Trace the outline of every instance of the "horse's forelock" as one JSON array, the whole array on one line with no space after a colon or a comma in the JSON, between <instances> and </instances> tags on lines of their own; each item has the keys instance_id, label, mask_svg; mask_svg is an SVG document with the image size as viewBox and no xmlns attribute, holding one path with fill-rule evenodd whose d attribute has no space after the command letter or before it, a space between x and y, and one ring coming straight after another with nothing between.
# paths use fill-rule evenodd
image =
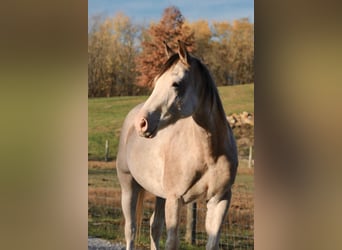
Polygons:
<instances>
[{"instance_id":1,"label":"horse's forelock","mask_svg":"<svg viewBox=\"0 0 342 250\"><path fill-rule=\"evenodd\" d=\"M177 64L177 63L180 59L179 55L177 54L178 53L174 54L170 57L168 59L164 65L163 63L163 66L161 68L157 78L158 78L171 68L173 65Z\"/></svg>"}]
</instances>

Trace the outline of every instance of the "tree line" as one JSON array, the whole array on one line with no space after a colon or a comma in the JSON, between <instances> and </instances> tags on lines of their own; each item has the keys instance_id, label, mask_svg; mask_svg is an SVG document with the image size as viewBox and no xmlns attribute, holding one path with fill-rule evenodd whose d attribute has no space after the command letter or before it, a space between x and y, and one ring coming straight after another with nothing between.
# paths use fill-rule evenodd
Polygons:
<instances>
[{"instance_id":1,"label":"tree line","mask_svg":"<svg viewBox=\"0 0 342 250\"><path fill-rule=\"evenodd\" d=\"M151 22L148 26L133 23L131 19L123 13L119 13L112 17L94 16L89 20L88 33L88 97L102 97L147 94L153 86L153 79L166 59L163 41L167 42L172 49L176 50L177 40L181 40L186 43L190 52L202 60L208 67L217 85L229 85L249 83L254 82L254 25L247 19L240 19L232 22L224 21L214 21L210 23L206 20L199 20L192 22L188 22L177 7L172 6L165 9L159 22L155 23Z\"/></svg>"}]
</instances>

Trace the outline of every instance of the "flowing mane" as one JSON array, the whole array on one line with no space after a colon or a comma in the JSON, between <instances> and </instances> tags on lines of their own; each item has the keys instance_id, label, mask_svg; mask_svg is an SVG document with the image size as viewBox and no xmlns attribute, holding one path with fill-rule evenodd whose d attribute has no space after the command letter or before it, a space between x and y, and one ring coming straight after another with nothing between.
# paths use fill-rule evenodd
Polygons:
<instances>
[{"instance_id":1,"label":"flowing mane","mask_svg":"<svg viewBox=\"0 0 342 250\"><path fill-rule=\"evenodd\" d=\"M204 90L203 92L204 98L205 98L209 99L210 107L210 111L212 112L216 106L218 114L223 121L226 121L226 117L224 109L215 83L208 69L199 59L195 58L198 68L199 71L202 76L204 87L203 85Z\"/></svg>"}]
</instances>

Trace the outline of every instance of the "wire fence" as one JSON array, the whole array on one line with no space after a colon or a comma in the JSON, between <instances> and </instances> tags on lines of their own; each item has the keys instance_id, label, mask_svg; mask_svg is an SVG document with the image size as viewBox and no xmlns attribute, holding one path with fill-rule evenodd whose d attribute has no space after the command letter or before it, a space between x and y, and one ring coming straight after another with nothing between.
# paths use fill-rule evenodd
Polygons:
<instances>
[{"instance_id":1,"label":"wire fence","mask_svg":"<svg viewBox=\"0 0 342 250\"><path fill-rule=\"evenodd\" d=\"M94 236L124 243L124 220L121 207L120 187L117 178L115 169L97 169L89 172L90 178L88 192L88 232L89 236ZM253 177L254 169L245 168L236 178L242 178L234 184L232 191L232 198L228 214L223 223L220 240L220 249L254 249L254 203L253 194L254 190L253 181ZM191 211L186 205L181 209L180 226L180 240L183 247L194 245L196 249L205 249L207 238L205 227L206 204L204 200L199 200L196 205L196 211ZM146 194L143 207L144 207L140 238L137 241L138 249L149 249L149 221L153 212L155 199L154 195ZM196 215L195 225L192 222L192 227L186 226L189 219L187 215L190 211ZM166 237L165 226L161 240L161 246L165 243ZM250 180L245 180L246 177Z\"/></svg>"}]
</instances>

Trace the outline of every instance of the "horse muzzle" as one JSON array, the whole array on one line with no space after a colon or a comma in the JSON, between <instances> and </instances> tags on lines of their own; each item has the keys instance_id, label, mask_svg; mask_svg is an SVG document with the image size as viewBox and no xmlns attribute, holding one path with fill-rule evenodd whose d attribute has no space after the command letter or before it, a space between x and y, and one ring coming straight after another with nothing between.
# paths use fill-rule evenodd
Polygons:
<instances>
[{"instance_id":1,"label":"horse muzzle","mask_svg":"<svg viewBox=\"0 0 342 250\"><path fill-rule=\"evenodd\" d=\"M152 138L156 135L158 126L158 120L154 119L149 119L145 116L137 116L136 120L135 121L135 128L139 136L147 138Z\"/></svg>"}]
</instances>

